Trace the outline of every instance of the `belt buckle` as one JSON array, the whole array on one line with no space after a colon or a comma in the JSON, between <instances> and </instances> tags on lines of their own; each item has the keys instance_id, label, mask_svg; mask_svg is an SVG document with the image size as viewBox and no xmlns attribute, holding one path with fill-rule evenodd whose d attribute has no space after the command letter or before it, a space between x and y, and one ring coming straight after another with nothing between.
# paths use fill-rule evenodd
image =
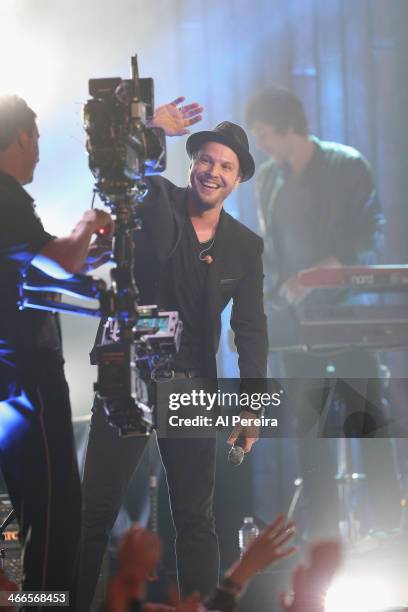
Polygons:
<instances>
[{"instance_id":1,"label":"belt buckle","mask_svg":"<svg viewBox=\"0 0 408 612\"><path fill-rule=\"evenodd\" d=\"M152 371L151 375L151 379L155 382L159 382L165 380L173 380L175 377L175 372L172 368L171 370L164 371L165 373L158 371L157 374L155 370Z\"/></svg>"}]
</instances>

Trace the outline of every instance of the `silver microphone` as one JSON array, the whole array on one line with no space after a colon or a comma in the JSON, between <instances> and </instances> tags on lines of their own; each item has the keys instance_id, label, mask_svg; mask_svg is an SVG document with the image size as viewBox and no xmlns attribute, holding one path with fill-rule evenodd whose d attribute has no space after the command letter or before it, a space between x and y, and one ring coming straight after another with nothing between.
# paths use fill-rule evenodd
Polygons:
<instances>
[{"instance_id":1,"label":"silver microphone","mask_svg":"<svg viewBox=\"0 0 408 612\"><path fill-rule=\"evenodd\" d=\"M233 466L237 466L241 464L244 458L245 454L244 448L245 444L245 438L239 436L234 444L231 448L228 455L228 462Z\"/></svg>"}]
</instances>

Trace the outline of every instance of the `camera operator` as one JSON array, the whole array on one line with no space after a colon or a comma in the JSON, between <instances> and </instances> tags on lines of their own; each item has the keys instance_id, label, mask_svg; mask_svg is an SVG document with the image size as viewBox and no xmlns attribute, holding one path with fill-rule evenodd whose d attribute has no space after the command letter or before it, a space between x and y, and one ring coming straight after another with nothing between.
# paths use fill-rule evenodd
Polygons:
<instances>
[{"instance_id":1,"label":"camera operator","mask_svg":"<svg viewBox=\"0 0 408 612\"><path fill-rule=\"evenodd\" d=\"M59 324L55 314L38 310L18 310L19 288L23 275L31 265L56 278L66 278L88 266L95 266L106 258L106 249L96 242L89 250L92 235L103 227L108 234L113 232L113 223L109 214L99 210L88 210L69 236L56 238L45 231L34 209L33 200L22 186L32 181L35 167L39 159L38 132L35 113L18 96L1 96L0 101L0 293L0 463L20 529L20 535L24 548L24 568L23 589L27 591L70 591L73 598L80 531L80 484L75 453L68 388L64 375ZM87 262L88 249L91 256Z\"/></svg>"},{"instance_id":2,"label":"camera operator","mask_svg":"<svg viewBox=\"0 0 408 612\"><path fill-rule=\"evenodd\" d=\"M264 378L266 374L267 342L266 323L263 306L262 240L223 210L224 202L231 192L254 174L254 163L244 129L232 123L224 121L213 130L192 134L187 141L187 152L191 160L188 187L181 189L162 177L149 178L149 194L139 208L144 227L135 241L135 276L143 304L158 304L162 310L177 310L184 324L181 346L174 363L175 379L207 377L216 380L216 356L220 335L222 309L233 299L231 323L239 355L241 378ZM160 438L158 442L167 477L172 514L176 530L176 549L179 586L184 596L198 589L203 597L208 594L218 581L219 555L213 508L215 460L215 438ZM84 522L79 591L81 598L80 611L89 611L108 537L125 495L131 476L139 462L146 443L143 437L121 438L116 430L107 424L102 408L97 401L94 405L83 482ZM168 136L187 134L189 126L201 119L198 104L180 106L184 98L179 99L156 110L151 126L163 128ZM230 437L231 444L241 435L245 451L249 451L258 434L257 429L238 426ZM167 407L158 405L158 412Z\"/></svg>"}]
</instances>

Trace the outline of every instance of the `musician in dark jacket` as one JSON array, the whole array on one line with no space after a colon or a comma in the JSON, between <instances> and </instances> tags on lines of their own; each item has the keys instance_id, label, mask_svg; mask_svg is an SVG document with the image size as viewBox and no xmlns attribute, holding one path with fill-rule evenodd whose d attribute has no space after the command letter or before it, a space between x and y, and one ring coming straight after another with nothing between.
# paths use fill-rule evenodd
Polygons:
<instances>
[{"instance_id":1,"label":"musician in dark jacket","mask_svg":"<svg viewBox=\"0 0 408 612\"><path fill-rule=\"evenodd\" d=\"M149 180L150 193L139 209L144 224L136 239L135 273L142 303L155 303L165 310L178 310L184 325L180 350L173 365L176 378L216 377L216 354L220 337L222 311L232 298L233 304L231 322L239 357L241 378L262 378L266 377L267 347L266 321L263 306L262 240L223 210L224 201L233 190L254 175L254 164L244 129L225 121L213 130L192 134L187 141L187 152L191 160L188 188L180 188L160 176ZM215 456L215 438L158 438L159 448L166 472L173 518L176 530L176 548L179 586L184 595L198 589L204 597L218 581L219 556L213 511ZM80 610L89 610L107 540L124 497L130 479L142 455L147 440L139 438L121 439L116 431L107 425L102 410L94 405L83 483L84 505L84 530L79 591L81 595ZM168 135L182 134L197 119L198 109L191 105L179 109L177 101L157 110L152 125L163 127ZM230 438L231 444L240 434L248 452L257 436L257 429L237 426ZM243 415L254 417L253 413L243 411Z\"/></svg>"},{"instance_id":2,"label":"musician in dark jacket","mask_svg":"<svg viewBox=\"0 0 408 612\"><path fill-rule=\"evenodd\" d=\"M384 218L377 196L370 168L366 159L354 148L333 142L325 142L309 134L307 121L301 101L288 91L275 86L254 96L247 109L248 121L259 147L269 156L260 168L257 177L258 207L261 231L265 238L265 265L268 294L277 316L269 318L271 345L278 345L274 334L279 313L298 305L336 304L349 297L340 291L314 290L302 286L297 277L298 273L307 268L352 265L371 265L377 263L382 241ZM375 376L377 372L375 359L366 353L358 352L357 359L361 377ZM328 359L321 357L315 360L309 355L300 357L298 370L310 370L310 362L315 361L315 377L324 377ZM356 364L338 354L333 357L339 361L338 377L357 376ZM287 368L293 371L295 360L287 353Z\"/></svg>"},{"instance_id":3,"label":"musician in dark jacket","mask_svg":"<svg viewBox=\"0 0 408 612\"><path fill-rule=\"evenodd\" d=\"M259 148L269 157L259 169L257 180L260 225L265 241L265 268L269 302L268 317L270 344L277 346L302 344L296 339L293 313L297 308L335 306L347 303L369 303L373 296L366 295L353 298L343 290L312 290L301 285L297 276L302 270L315 267L376 264L381 250L384 220L368 161L356 149L339 143L322 141L311 135L302 102L290 91L274 86L255 94L247 106L247 121ZM300 435L315 429L318 435L375 437L387 435L387 418L383 410L381 384L376 354L352 348L347 350L312 353L282 352L285 376L293 380L292 389L297 388L295 404ZM325 485L323 476L329 464L328 454L322 454L330 442L311 440L309 453L305 452L307 442L300 442L305 483L305 506L309 511L309 536L316 537L333 534L337 527L336 511L327 505L336 498L334 465ZM383 496L376 482L393 481L389 442L385 440L375 445L363 444L367 458L371 457L370 453L383 451L382 460L375 462L367 459L366 471L371 486L378 489L374 495L376 514L370 525L376 528L390 526L389 518L395 513L395 496ZM335 393L329 397L335 382ZM322 452L316 452L318 442Z\"/></svg>"}]
</instances>

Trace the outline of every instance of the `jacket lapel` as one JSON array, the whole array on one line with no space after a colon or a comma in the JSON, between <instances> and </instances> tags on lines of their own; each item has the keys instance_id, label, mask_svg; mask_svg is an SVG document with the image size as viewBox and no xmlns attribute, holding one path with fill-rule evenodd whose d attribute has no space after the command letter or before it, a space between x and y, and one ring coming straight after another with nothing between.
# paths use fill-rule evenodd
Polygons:
<instances>
[{"instance_id":1,"label":"jacket lapel","mask_svg":"<svg viewBox=\"0 0 408 612\"><path fill-rule=\"evenodd\" d=\"M173 197L174 210L174 214L176 226L176 238L175 243L169 255L170 258L176 249L180 241L184 227L186 219L187 212L187 208L188 190L184 188L178 188L176 192Z\"/></svg>"},{"instance_id":2,"label":"jacket lapel","mask_svg":"<svg viewBox=\"0 0 408 612\"><path fill-rule=\"evenodd\" d=\"M207 336L211 344L211 352L213 356L217 353L221 329L221 320L222 300L220 282L222 271L222 263L225 258L225 254L229 252L230 248L229 231L229 215L222 211L221 212L219 223L215 237L213 253L213 261L209 266L207 278L207 289L206 294L207 298L208 326L208 332Z\"/></svg>"}]
</instances>

